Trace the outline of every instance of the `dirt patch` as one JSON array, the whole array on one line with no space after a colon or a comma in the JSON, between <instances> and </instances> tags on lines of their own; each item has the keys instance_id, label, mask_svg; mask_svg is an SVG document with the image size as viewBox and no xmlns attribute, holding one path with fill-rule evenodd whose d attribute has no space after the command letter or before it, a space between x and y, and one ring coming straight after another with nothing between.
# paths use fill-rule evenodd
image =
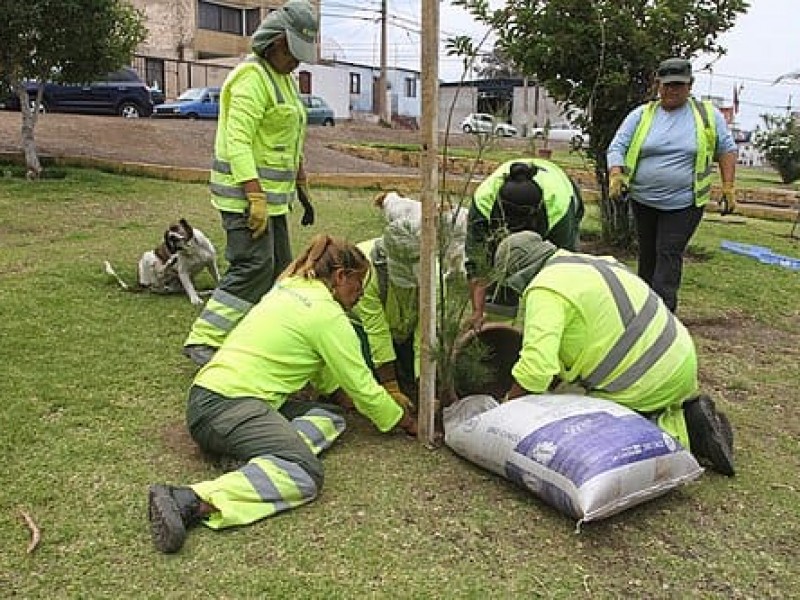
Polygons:
<instances>
[{"instance_id":1,"label":"dirt patch","mask_svg":"<svg viewBox=\"0 0 800 600\"><path fill-rule=\"evenodd\" d=\"M100 158L183 167L208 168L212 159L216 121L155 119L125 119L117 117L62 114L41 115L35 130L38 151L44 155L68 156L91 156ZM388 128L365 122L342 122L333 127L309 126L304 149L306 167L310 173L419 173L419 168L411 166L392 165L353 156L329 147L338 144L376 143L391 144L422 144L422 137L420 131ZM0 110L0 152L19 152L21 148L21 113ZM451 147L476 148L474 136L451 134L447 141ZM527 146L525 139L504 139L496 141L501 148L519 148L521 155ZM440 144L445 143L442 135Z\"/></svg>"}]
</instances>

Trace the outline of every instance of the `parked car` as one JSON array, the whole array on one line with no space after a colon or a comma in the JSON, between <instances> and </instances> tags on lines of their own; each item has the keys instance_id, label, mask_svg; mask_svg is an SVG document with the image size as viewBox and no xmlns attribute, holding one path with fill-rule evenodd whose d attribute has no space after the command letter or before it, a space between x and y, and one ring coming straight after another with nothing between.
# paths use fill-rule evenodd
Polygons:
<instances>
[{"instance_id":1,"label":"parked car","mask_svg":"<svg viewBox=\"0 0 800 600\"><path fill-rule=\"evenodd\" d=\"M44 86L40 112L71 112L93 114L114 114L129 118L144 117L149 116L153 110L152 98L148 87L133 69L126 67L112 73L98 81L86 84L69 84L46 82ZM25 83L29 98L32 104L38 94L39 82L30 81ZM6 99L6 108L13 110L20 110L18 97L14 94Z\"/></svg>"},{"instance_id":2,"label":"parked car","mask_svg":"<svg viewBox=\"0 0 800 600\"><path fill-rule=\"evenodd\" d=\"M202 118L217 119L219 114L220 87L202 87L200 88L190 88L186 90L173 102L168 102L155 106L152 117L186 118L193 119Z\"/></svg>"},{"instance_id":3,"label":"parked car","mask_svg":"<svg viewBox=\"0 0 800 600\"><path fill-rule=\"evenodd\" d=\"M585 143L589 141L589 135L581 130L566 123L551 125L548 132L546 127L535 127L531 129L530 135L537 139L543 139L546 137L551 141L561 141L568 142L574 147L580 147Z\"/></svg>"},{"instance_id":4,"label":"parked car","mask_svg":"<svg viewBox=\"0 0 800 600\"><path fill-rule=\"evenodd\" d=\"M164 92L158 87L157 83L154 82L153 86L148 86L152 101L154 106L165 103L166 101L166 96Z\"/></svg>"},{"instance_id":5,"label":"parked car","mask_svg":"<svg viewBox=\"0 0 800 600\"><path fill-rule=\"evenodd\" d=\"M483 113L471 113L464 118L460 125L463 132L469 134L492 134L502 137L510 137L518 135L517 129L513 125L503 122L496 122L496 120L491 114Z\"/></svg>"},{"instance_id":6,"label":"parked car","mask_svg":"<svg viewBox=\"0 0 800 600\"><path fill-rule=\"evenodd\" d=\"M317 96L303 94L301 97L302 101L306 108L308 119L308 124L319 124L325 126L335 126L335 117L334 112L321 97Z\"/></svg>"}]
</instances>

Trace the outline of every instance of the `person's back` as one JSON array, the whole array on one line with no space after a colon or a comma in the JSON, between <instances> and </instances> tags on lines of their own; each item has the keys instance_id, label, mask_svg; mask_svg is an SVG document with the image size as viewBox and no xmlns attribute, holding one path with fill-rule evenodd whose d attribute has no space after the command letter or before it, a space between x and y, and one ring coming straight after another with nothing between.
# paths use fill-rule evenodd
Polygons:
<instances>
[{"instance_id":1,"label":"person's back","mask_svg":"<svg viewBox=\"0 0 800 600\"><path fill-rule=\"evenodd\" d=\"M717 411L712 400L698 391L696 351L689 333L657 294L622 264L609 257L599 257L562 251L531 231L511 234L500 243L495 259L501 283L521 295L521 308L524 312L523 341L519 359L512 369L513 383L506 396L509 400L527 394L542 394L559 381L578 384L590 395L605 398L623 405L658 423L661 428L698 456L710 462L715 470L726 475L734 475L732 429L724 414Z\"/></svg>"},{"instance_id":2,"label":"person's back","mask_svg":"<svg viewBox=\"0 0 800 600\"><path fill-rule=\"evenodd\" d=\"M593 395L608 398L623 404L635 404L638 410L656 410L677 397L686 398L696 390L696 352L689 332L667 308L661 299L639 278L611 257L601 257L557 251L530 283L523 294L521 303L525 312L524 322L536 323L539 329L545 320L554 320L554 314L563 315L563 332L559 340L558 356L561 364L559 376L566 381L579 382Z\"/></svg>"}]
</instances>

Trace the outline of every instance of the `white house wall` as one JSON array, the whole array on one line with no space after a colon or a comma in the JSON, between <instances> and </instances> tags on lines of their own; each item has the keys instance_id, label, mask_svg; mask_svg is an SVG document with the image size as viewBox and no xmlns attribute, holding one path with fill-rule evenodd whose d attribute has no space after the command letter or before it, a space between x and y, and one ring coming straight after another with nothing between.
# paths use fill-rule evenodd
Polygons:
<instances>
[{"instance_id":1,"label":"white house wall","mask_svg":"<svg viewBox=\"0 0 800 600\"><path fill-rule=\"evenodd\" d=\"M439 87L438 127L440 131L447 131L447 120L452 108L452 114L449 131L460 131L460 122L469 114L475 111L477 104L477 88L473 87Z\"/></svg>"},{"instance_id":2,"label":"white house wall","mask_svg":"<svg viewBox=\"0 0 800 600\"><path fill-rule=\"evenodd\" d=\"M309 65L302 63L296 72L306 71L311 74L311 94L322 97L334 112L335 118L339 120L350 119L349 73L336 67L320 64Z\"/></svg>"}]
</instances>

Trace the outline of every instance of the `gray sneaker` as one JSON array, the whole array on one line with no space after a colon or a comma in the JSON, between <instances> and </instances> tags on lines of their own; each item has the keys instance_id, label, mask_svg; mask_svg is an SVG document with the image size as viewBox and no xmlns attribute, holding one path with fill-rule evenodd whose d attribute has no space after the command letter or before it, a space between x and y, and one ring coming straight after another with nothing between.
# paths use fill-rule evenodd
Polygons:
<instances>
[{"instance_id":1,"label":"gray sneaker","mask_svg":"<svg viewBox=\"0 0 800 600\"><path fill-rule=\"evenodd\" d=\"M188 345L183 347L182 353L199 366L202 366L209 362L218 349L207 345Z\"/></svg>"},{"instance_id":2,"label":"gray sneaker","mask_svg":"<svg viewBox=\"0 0 800 600\"><path fill-rule=\"evenodd\" d=\"M706 395L701 395L696 398L684 403L684 412L690 441L691 451L697 458L708 462L713 470L727 476L733 476L735 472L733 456L733 432L729 421L725 415L716 411L713 401Z\"/></svg>"}]
</instances>

